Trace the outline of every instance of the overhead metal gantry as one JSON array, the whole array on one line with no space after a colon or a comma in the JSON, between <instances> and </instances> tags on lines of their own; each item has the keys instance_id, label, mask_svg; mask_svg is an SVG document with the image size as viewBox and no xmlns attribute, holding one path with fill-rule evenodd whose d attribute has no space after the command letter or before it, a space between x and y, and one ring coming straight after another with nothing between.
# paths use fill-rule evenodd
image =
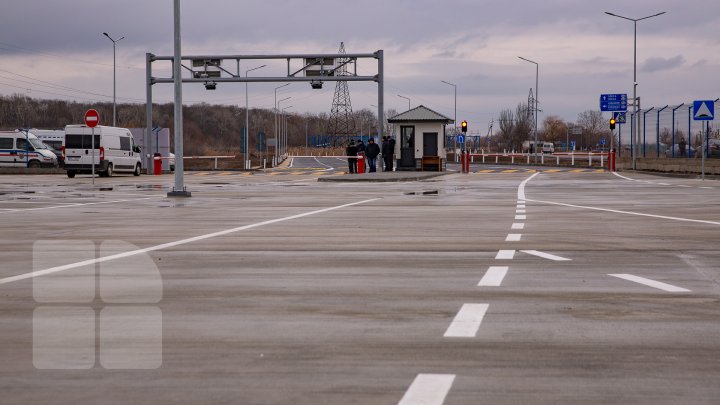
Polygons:
<instances>
[{"instance_id":1,"label":"overhead metal gantry","mask_svg":"<svg viewBox=\"0 0 720 405\"><path fill-rule=\"evenodd\" d=\"M157 56L151 53L146 53L146 134L143 147L146 152L152 150L152 138L149 134L152 128L152 85L164 83L175 83L175 73L169 77L153 77L153 62L168 61L173 65L173 72L186 71L189 77L180 74L182 83L203 83L209 90L220 83L290 83L303 82L310 83L313 88L320 88L323 82L335 82L340 81L355 82L372 81L378 83L378 135L381 140L384 134L384 58L383 49L373 53L337 54L291 54L269 55L202 55L180 56L181 69L175 67L175 56ZM287 74L283 76L250 77L240 76L240 62L251 60L283 60L287 60ZM178 138L176 136L176 158L175 191L180 192L186 190L183 181L182 148L178 148ZM377 59L377 74L372 76L361 76L357 74L357 62L361 59ZM347 68L348 75L335 76L335 71L343 67ZM153 174L153 164L146 164L148 174ZM345 61L338 64L334 61ZM179 140L182 144L182 134Z\"/></svg>"}]
</instances>

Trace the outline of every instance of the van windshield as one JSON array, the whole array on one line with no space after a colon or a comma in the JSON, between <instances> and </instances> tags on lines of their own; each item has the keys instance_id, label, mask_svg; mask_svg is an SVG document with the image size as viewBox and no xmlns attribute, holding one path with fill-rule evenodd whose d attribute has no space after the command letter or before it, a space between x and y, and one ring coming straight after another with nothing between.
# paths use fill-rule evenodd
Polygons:
<instances>
[{"instance_id":1,"label":"van windshield","mask_svg":"<svg viewBox=\"0 0 720 405\"><path fill-rule=\"evenodd\" d=\"M47 149L46 145L43 142L36 138L30 138L29 140L31 145L37 150Z\"/></svg>"}]
</instances>

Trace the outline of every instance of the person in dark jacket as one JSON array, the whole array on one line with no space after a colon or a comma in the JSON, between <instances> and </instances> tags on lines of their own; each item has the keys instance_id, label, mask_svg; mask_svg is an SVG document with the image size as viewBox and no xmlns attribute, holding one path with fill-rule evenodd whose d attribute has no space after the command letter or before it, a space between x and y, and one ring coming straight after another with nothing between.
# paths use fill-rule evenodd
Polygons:
<instances>
[{"instance_id":1,"label":"person in dark jacket","mask_svg":"<svg viewBox=\"0 0 720 405\"><path fill-rule=\"evenodd\" d=\"M358 154L364 154L366 151L366 145L364 144L362 139L359 139L357 145L357 150Z\"/></svg>"},{"instance_id":2,"label":"person in dark jacket","mask_svg":"<svg viewBox=\"0 0 720 405\"><path fill-rule=\"evenodd\" d=\"M369 169L369 172L376 172L376 167L377 157L381 151L379 146L375 143L373 138L369 138L368 144L366 148L366 153L367 161Z\"/></svg>"},{"instance_id":3,"label":"person in dark jacket","mask_svg":"<svg viewBox=\"0 0 720 405\"><path fill-rule=\"evenodd\" d=\"M353 174L357 172L357 158L351 156L357 156L358 150L356 146L354 141L350 141L350 142L346 149L346 156L348 156L349 173Z\"/></svg>"},{"instance_id":4,"label":"person in dark jacket","mask_svg":"<svg viewBox=\"0 0 720 405\"><path fill-rule=\"evenodd\" d=\"M389 171L393 171L394 161L394 155L396 142L395 139L390 136L388 136L389 153L386 155L384 155L387 168L386 170Z\"/></svg>"}]
</instances>

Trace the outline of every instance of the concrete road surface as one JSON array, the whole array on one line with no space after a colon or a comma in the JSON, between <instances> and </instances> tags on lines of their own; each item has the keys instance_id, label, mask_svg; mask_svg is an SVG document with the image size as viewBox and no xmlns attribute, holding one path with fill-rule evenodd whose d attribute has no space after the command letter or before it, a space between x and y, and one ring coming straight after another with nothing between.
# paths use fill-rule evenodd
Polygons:
<instances>
[{"instance_id":1,"label":"concrete road surface","mask_svg":"<svg viewBox=\"0 0 720 405\"><path fill-rule=\"evenodd\" d=\"M4 404L217 404L496 404L521 403L718 404L720 398L720 182L588 170L473 167L473 174L451 174L427 180L395 183L317 182L319 176L340 175L344 162L318 159L267 172L188 172L185 177L192 199L170 199L165 196L174 179L170 175L98 178L94 189L88 176L0 176L0 326L0 402Z\"/></svg>"}]
</instances>

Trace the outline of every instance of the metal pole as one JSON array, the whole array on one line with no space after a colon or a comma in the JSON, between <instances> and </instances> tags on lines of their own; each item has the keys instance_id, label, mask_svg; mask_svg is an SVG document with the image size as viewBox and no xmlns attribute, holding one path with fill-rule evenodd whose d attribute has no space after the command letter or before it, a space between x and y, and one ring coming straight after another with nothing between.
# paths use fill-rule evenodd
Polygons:
<instances>
[{"instance_id":1,"label":"metal pole","mask_svg":"<svg viewBox=\"0 0 720 405\"><path fill-rule=\"evenodd\" d=\"M175 185L173 191L169 192L167 196L190 197L191 193L186 190L184 184L184 163L183 140L183 123L182 100L181 54L180 2L180 0L174 0L174 50L173 67L174 89L174 109L175 153L176 157L175 166Z\"/></svg>"},{"instance_id":2,"label":"metal pole","mask_svg":"<svg viewBox=\"0 0 720 405\"><path fill-rule=\"evenodd\" d=\"M411 99L408 97L403 96L398 94L397 96L401 98L403 98L407 100L408 102L408 110L412 109L411 108Z\"/></svg>"},{"instance_id":3,"label":"metal pole","mask_svg":"<svg viewBox=\"0 0 720 405\"><path fill-rule=\"evenodd\" d=\"M92 184L94 187L95 181L95 152L94 131L94 127L91 127L91 147L92 151L91 170ZM26 146L28 144L27 140L26 142ZM27 157L27 152L26 155Z\"/></svg>"},{"instance_id":4,"label":"metal pole","mask_svg":"<svg viewBox=\"0 0 720 405\"><path fill-rule=\"evenodd\" d=\"M637 170L637 158L639 151L640 134L639 133L639 105L637 97L637 85L638 87L637 78L637 20L634 20L634 40L633 79L633 108L634 114L633 119L637 119L637 125L635 125L635 140L633 158L633 170Z\"/></svg>"},{"instance_id":5,"label":"metal pole","mask_svg":"<svg viewBox=\"0 0 720 405\"><path fill-rule=\"evenodd\" d=\"M150 147L152 132L152 110L153 112L152 103L152 73L151 69L152 57L152 53L146 53L146 128L145 135L143 140L142 161L146 166L146 173L150 175L154 174L154 164L147 159L151 149Z\"/></svg>"},{"instance_id":6,"label":"metal pole","mask_svg":"<svg viewBox=\"0 0 720 405\"><path fill-rule=\"evenodd\" d=\"M244 154L245 161L244 166L246 170L251 168L250 158L249 143L249 113L248 90L248 82L245 82L246 114L246 120L245 133L244 144L245 156ZM247 78L250 71L256 70L266 66L267 65L263 65L250 69L246 70L246 73L245 77Z\"/></svg>"},{"instance_id":7,"label":"metal pole","mask_svg":"<svg viewBox=\"0 0 720 405\"><path fill-rule=\"evenodd\" d=\"M112 41L113 45L113 126L116 127L116 43L125 38L123 37L119 38L118 40L114 40L107 32L103 32L103 35L107 37L108 39Z\"/></svg>"},{"instance_id":8,"label":"metal pole","mask_svg":"<svg viewBox=\"0 0 720 405\"><path fill-rule=\"evenodd\" d=\"M384 113L384 51L380 49L377 53L378 63L378 128L379 128L378 132L380 139L385 135L384 120L385 122Z\"/></svg>"},{"instance_id":9,"label":"metal pole","mask_svg":"<svg viewBox=\"0 0 720 405\"><path fill-rule=\"evenodd\" d=\"M535 118L534 141L534 164L537 164L538 135L537 129L538 127L538 95L539 73L539 64L536 62L520 56L518 57L523 60L531 63L536 65L536 75L535 94L534 98L535 98L534 106L535 110ZM530 106L527 107L530 108Z\"/></svg>"}]
</instances>

